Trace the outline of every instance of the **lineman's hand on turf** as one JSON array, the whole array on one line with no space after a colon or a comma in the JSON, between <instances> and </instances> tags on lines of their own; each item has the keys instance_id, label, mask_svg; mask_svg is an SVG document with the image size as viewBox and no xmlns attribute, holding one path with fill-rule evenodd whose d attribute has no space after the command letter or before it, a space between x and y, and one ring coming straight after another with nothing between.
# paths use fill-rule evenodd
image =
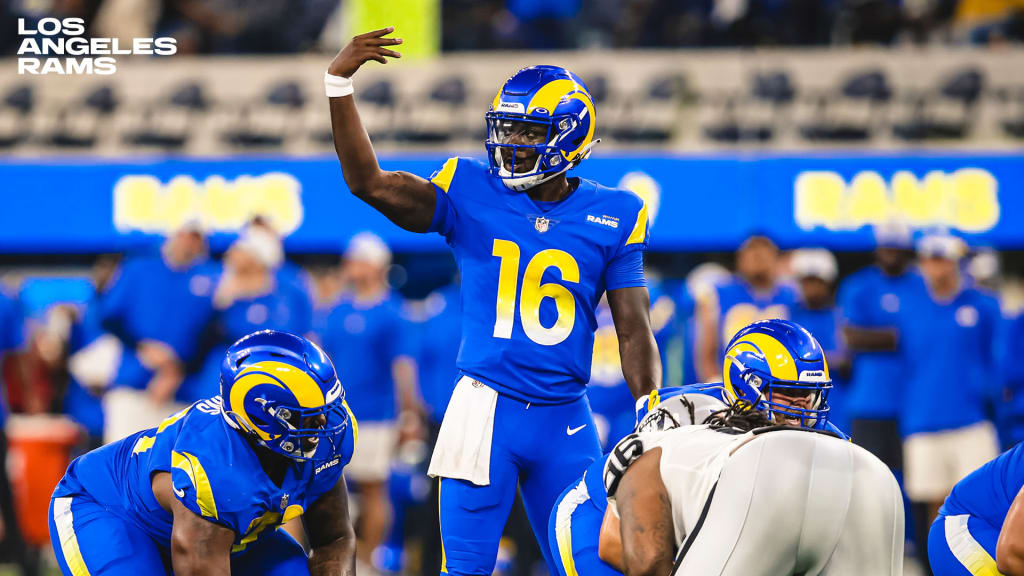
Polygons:
<instances>
[{"instance_id":1,"label":"lineman's hand on turf","mask_svg":"<svg viewBox=\"0 0 1024 576\"><path fill-rule=\"evenodd\" d=\"M351 77L366 61L375 60L383 64L387 64L387 58L400 58L401 54L385 47L401 44L403 39L384 37L394 31L394 27L388 27L356 36L341 50L332 62L328 70L329 74L346 77Z\"/></svg>"}]
</instances>

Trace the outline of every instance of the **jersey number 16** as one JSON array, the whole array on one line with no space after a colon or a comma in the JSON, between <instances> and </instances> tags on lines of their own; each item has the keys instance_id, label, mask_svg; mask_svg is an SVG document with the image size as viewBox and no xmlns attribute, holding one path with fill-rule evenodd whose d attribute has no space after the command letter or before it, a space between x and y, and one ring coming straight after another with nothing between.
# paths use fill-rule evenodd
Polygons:
<instances>
[{"instance_id":1,"label":"jersey number 16","mask_svg":"<svg viewBox=\"0 0 1024 576\"><path fill-rule=\"evenodd\" d=\"M559 271L563 282L579 283L579 268L575 259L568 253L557 249L546 249L536 254L526 266L523 276L519 307L523 329L528 338L534 342L548 346L555 345L565 340L572 331L575 319L575 300L573 294L564 286L554 283L542 283L543 276L547 269L553 267ZM491 255L500 258L496 308L496 319L493 332L495 338L508 339L512 337L518 287L521 255L520 247L514 242L495 238ZM540 320L540 307L544 298L552 298L556 304L557 318L552 327L544 327Z\"/></svg>"}]
</instances>

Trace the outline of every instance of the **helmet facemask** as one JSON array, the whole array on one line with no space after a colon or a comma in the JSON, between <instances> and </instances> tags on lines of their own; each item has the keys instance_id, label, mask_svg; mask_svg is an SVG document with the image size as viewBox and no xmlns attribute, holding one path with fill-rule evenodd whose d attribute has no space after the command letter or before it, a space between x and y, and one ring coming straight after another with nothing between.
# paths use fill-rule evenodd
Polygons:
<instances>
[{"instance_id":1,"label":"helmet facemask","mask_svg":"<svg viewBox=\"0 0 1024 576\"><path fill-rule=\"evenodd\" d=\"M539 117L513 113L487 112L486 117L488 132L487 147L491 173L501 179L505 186L516 191L524 191L554 178L572 168L589 155L592 143L571 162L566 158L563 151L566 145L565 139L571 136L579 126L579 119L570 114L553 117ZM517 137L528 142L518 143L509 142ZM533 153L519 158L524 151ZM575 147L579 143L567 143Z\"/></svg>"},{"instance_id":2,"label":"helmet facemask","mask_svg":"<svg viewBox=\"0 0 1024 576\"><path fill-rule=\"evenodd\" d=\"M323 406L310 408L282 404L259 396L253 400L262 408L259 412L251 412L249 416L256 429L249 426L243 418L228 418L229 423L237 423L261 445L273 452L298 461L324 462L339 457L343 448L343 440L349 425L349 417L342 396Z\"/></svg>"},{"instance_id":3,"label":"helmet facemask","mask_svg":"<svg viewBox=\"0 0 1024 576\"><path fill-rule=\"evenodd\" d=\"M827 419L829 408L827 401L828 392L832 387L831 380L816 382L793 381L773 378L754 370L742 370L740 376L750 388L757 390L758 398L750 403L759 409L766 410L771 419L797 420L796 425L813 428Z\"/></svg>"}]
</instances>

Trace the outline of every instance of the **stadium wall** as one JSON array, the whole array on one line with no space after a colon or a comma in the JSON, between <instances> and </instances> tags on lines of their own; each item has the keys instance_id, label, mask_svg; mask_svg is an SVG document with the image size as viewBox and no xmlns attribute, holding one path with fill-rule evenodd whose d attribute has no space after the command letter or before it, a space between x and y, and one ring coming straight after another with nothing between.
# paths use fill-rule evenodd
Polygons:
<instances>
[{"instance_id":1,"label":"stadium wall","mask_svg":"<svg viewBox=\"0 0 1024 576\"><path fill-rule=\"evenodd\" d=\"M965 236L972 245L1006 249L1024 249L1024 153L929 152L887 154L860 152L797 154L739 153L704 155L641 153L597 156L576 171L579 175L633 190L648 200L652 220L652 251L732 250L751 232L769 233L783 248L816 245L838 250L867 250L873 247L870 225L899 217L918 229L945 228ZM122 251L193 219L212 232L211 247L223 248L252 215L265 215L285 234L288 253L336 253L349 237L360 230L375 230L399 252L444 251L443 239L404 232L348 193L335 158L246 157L232 158L8 160L0 163L0 189L6 205L0 213L0 254L93 253ZM383 157L382 167L429 176L446 158L441 155L404 154Z\"/></svg>"}]
</instances>

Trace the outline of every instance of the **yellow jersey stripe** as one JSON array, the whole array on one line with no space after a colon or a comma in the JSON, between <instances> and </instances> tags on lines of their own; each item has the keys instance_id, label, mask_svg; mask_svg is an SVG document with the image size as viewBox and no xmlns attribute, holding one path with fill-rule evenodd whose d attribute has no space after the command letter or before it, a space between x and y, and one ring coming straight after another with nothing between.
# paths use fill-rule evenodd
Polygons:
<instances>
[{"instance_id":1,"label":"yellow jersey stripe","mask_svg":"<svg viewBox=\"0 0 1024 576\"><path fill-rule=\"evenodd\" d=\"M636 222L632 231L624 244L627 245L638 243L642 243L645 239L647 230L648 220L647 206L645 201L638 213Z\"/></svg>"},{"instance_id":2,"label":"yellow jersey stripe","mask_svg":"<svg viewBox=\"0 0 1024 576\"><path fill-rule=\"evenodd\" d=\"M358 423L354 414L348 406L347 401L343 400L343 406L349 416L353 433L353 450L358 442L358 436L359 432L358 427Z\"/></svg>"},{"instance_id":3,"label":"yellow jersey stripe","mask_svg":"<svg viewBox=\"0 0 1024 576\"><path fill-rule=\"evenodd\" d=\"M442 168L430 181L437 186L447 194L456 171L458 161L458 157L452 157L445 162Z\"/></svg>"},{"instance_id":4,"label":"yellow jersey stripe","mask_svg":"<svg viewBox=\"0 0 1024 576\"><path fill-rule=\"evenodd\" d=\"M161 422L157 429L158 434L164 431L168 427L172 425L178 421L186 415L190 411L191 406L190 406L167 418Z\"/></svg>"},{"instance_id":5,"label":"yellow jersey stripe","mask_svg":"<svg viewBox=\"0 0 1024 576\"><path fill-rule=\"evenodd\" d=\"M73 576L90 576L90 573L84 561L74 529L71 509L72 497L62 497L53 499L52 510L54 522L60 544L60 552Z\"/></svg>"},{"instance_id":6,"label":"yellow jersey stripe","mask_svg":"<svg viewBox=\"0 0 1024 576\"><path fill-rule=\"evenodd\" d=\"M199 460L193 455L186 452L180 453L172 450L172 467L183 470L189 478L195 488L197 503L203 516L218 518L217 508L208 476Z\"/></svg>"},{"instance_id":7,"label":"yellow jersey stripe","mask_svg":"<svg viewBox=\"0 0 1024 576\"><path fill-rule=\"evenodd\" d=\"M155 437L149 436L139 437L132 451L133 455L143 453L151 449L155 442Z\"/></svg>"}]
</instances>

